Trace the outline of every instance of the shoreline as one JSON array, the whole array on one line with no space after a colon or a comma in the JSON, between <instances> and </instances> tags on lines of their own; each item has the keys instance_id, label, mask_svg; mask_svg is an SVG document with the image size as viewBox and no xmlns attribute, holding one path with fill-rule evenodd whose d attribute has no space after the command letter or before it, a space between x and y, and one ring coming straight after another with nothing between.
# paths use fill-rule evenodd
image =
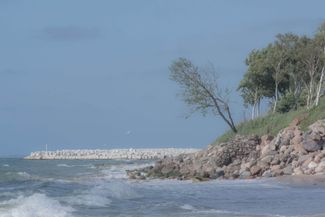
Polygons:
<instances>
[{"instance_id":1,"label":"shoreline","mask_svg":"<svg viewBox=\"0 0 325 217\"><path fill-rule=\"evenodd\" d=\"M154 166L127 171L128 174L131 179L162 178L163 179L168 178L184 180L205 181L217 179L252 179L262 177L277 177L295 175L312 175L325 176L325 118L315 122L308 127L309 130L305 132L299 127L299 120L295 120L287 127L281 130L276 136L268 135L259 136L255 135L251 135L245 136L237 135L229 141L221 143L217 145L210 145L205 149L198 152L171 157L156 161ZM320 181L325 183L325 179Z\"/></svg>"},{"instance_id":2,"label":"shoreline","mask_svg":"<svg viewBox=\"0 0 325 217\"><path fill-rule=\"evenodd\" d=\"M275 178L275 180L282 184L288 185L300 187L298 186L312 186L325 187L325 175L289 175L287 176L280 176Z\"/></svg>"}]
</instances>

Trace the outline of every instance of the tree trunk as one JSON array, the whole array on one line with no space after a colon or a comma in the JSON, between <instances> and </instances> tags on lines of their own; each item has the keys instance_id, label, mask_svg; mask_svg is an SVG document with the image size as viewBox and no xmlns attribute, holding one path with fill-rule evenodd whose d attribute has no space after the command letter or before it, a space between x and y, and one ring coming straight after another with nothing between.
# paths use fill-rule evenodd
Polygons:
<instances>
[{"instance_id":1,"label":"tree trunk","mask_svg":"<svg viewBox=\"0 0 325 217\"><path fill-rule=\"evenodd\" d=\"M258 93L256 89L255 91L254 98L254 102L252 112L252 120L256 118L257 114L257 107L258 101L257 97Z\"/></svg>"},{"instance_id":2,"label":"tree trunk","mask_svg":"<svg viewBox=\"0 0 325 217\"><path fill-rule=\"evenodd\" d=\"M314 75L313 77L314 73L312 72L308 73L310 74L310 79L308 92L307 103L307 109L310 109L312 106L313 97L314 93L313 95L314 83Z\"/></svg>"},{"instance_id":3,"label":"tree trunk","mask_svg":"<svg viewBox=\"0 0 325 217\"><path fill-rule=\"evenodd\" d=\"M255 117L255 115L256 103L254 102L252 109L251 119L253 120Z\"/></svg>"},{"instance_id":4,"label":"tree trunk","mask_svg":"<svg viewBox=\"0 0 325 217\"><path fill-rule=\"evenodd\" d=\"M316 96L315 105L317 106L319 105L319 101L320 95L322 88L324 77L324 65L322 68L321 75L318 86L317 94Z\"/></svg>"},{"instance_id":5,"label":"tree trunk","mask_svg":"<svg viewBox=\"0 0 325 217\"><path fill-rule=\"evenodd\" d=\"M261 116L260 115L260 100L259 98L257 105L257 117Z\"/></svg>"},{"instance_id":6,"label":"tree trunk","mask_svg":"<svg viewBox=\"0 0 325 217\"><path fill-rule=\"evenodd\" d=\"M276 82L275 85L275 100L273 109L273 113L275 113L277 107L278 95L278 82Z\"/></svg>"},{"instance_id":7,"label":"tree trunk","mask_svg":"<svg viewBox=\"0 0 325 217\"><path fill-rule=\"evenodd\" d=\"M228 105L226 105L226 111L228 115L228 117L230 121L230 126L233 132L236 133L238 132L233 121L233 119Z\"/></svg>"}]
</instances>

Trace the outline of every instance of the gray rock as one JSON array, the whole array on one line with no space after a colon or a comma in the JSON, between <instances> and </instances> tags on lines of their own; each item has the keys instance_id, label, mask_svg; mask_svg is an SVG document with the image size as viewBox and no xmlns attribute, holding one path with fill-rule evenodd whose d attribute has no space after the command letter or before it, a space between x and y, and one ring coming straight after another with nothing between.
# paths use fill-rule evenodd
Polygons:
<instances>
[{"instance_id":1,"label":"gray rock","mask_svg":"<svg viewBox=\"0 0 325 217\"><path fill-rule=\"evenodd\" d=\"M308 127L310 130L316 134L320 135L321 136L325 136L325 119L321 120L316 121L314 124L313 124Z\"/></svg>"},{"instance_id":2,"label":"gray rock","mask_svg":"<svg viewBox=\"0 0 325 217\"><path fill-rule=\"evenodd\" d=\"M315 169L318 165L318 164L312 161L312 162L309 163L308 166L309 169Z\"/></svg>"},{"instance_id":3,"label":"gray rock","mask_svg":"<svg viewBox=\"0 0 325 217\"><path fill-rule=\"evenodd\" d=\"M286 175L291 175L293 171L292 167L290 166L292 165L289 165L283 169L283 174Z\"/></svg>"},{"instance_id":4,"label":"gray rock","mask_svg":"<svg viewBox=\"0 0 325 217\"><path fill-rule=\"evenodd\" d=\"M268 155L264 157L260 160L263 162L269 164L272 162L273 158L273 156L272 155Z\"/></svg>"},{"instance_id":5,"label":"gray rock","mask_svg":"<svg viewBox=\"0 0 325 217\"><path fill-rule=\"evenodd\" d=\"M272 177L272 174L270 170L265 171L262 175L262 177Z\"/></svg>"},{"instance_id":6,"label":"gray rock","mask_svg":"<svg viewBox=\"0 0 325 217\"><path fill-rule=\"evenodd\" d=\"M251 175L250 171L244 171L240 173L240 178L242 179L246 179L251 177Z\"/></svg>"},{"instance_id":7,"label":"gray rock","mask_svg":"<svg viewBox=\"0 0 325 217\"><path fill-rule=\"evenodd\" d=\"M261 172L262 168L258 166L252 166L250 169L251 175L255 176L256 175L257 175Z\"/></svg>"},{"instance_id":8,"label":"gray rock","mask_svg":"<svg viewBox=\"0 0 325 217\"><path fill-rule=\"evenodd\" d=\"M313 139L314 136L309 132L308 132L304 134L304 138L302 144L303 144L303 148L307 151L310 152L314 152L322 149L323 145L324 142L321 140L322 141L316 140Z\"/></svg>"},{"instance_id":9,"label":"gray rock","mask_svg":"<svg viewBox=\"0 0 325 217\"><path fill-rule=\"evenodd\" d=\"M223 169L221 168L219 168L215 170L215 177L212 178L216 179L224 176L225 173Z\"/></svg>"}]
</instances>

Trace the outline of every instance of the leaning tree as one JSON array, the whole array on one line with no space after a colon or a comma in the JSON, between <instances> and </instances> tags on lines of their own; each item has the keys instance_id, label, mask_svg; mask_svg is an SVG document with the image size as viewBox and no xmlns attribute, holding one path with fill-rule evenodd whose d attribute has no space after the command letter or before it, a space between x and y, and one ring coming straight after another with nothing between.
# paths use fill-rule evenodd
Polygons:
<instances>
[{"instance_id":1,"label":"leaning tree","mask_svg":"<svg viewBox=\"0 0 325 217\"><path fill-rule=\"evenodd\" d=\"M217 82L217 75L215 69L212 67L203 69L196 66L189 60L185 58L180 58L172 62L171 66L169 67L170 71L170 79L178 83L182 89L182 97L185 103L190 106L192 112L199 111L203 114L205 114L210 111L214 114L220 116L226 123L230 127L233 132L237 133L237 130L233 120L228 101L227 94L222 94L225 92L219 86Z\"/></svg>"}]
</instances>

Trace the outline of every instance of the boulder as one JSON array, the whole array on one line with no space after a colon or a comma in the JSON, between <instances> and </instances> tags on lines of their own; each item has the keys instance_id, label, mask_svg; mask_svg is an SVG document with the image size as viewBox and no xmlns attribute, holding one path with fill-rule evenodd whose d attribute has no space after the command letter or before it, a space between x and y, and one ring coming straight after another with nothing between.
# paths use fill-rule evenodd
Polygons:
<instances>
[{"instance_id":1,"label":"boulder","mask_svg":"<svg viewBox=\"0 0 325 217\"><path fill-rule=\"evenodd\" d=\"M324 137L325 135L325 119L321 120L316 121L314 124L313 124L308 127L310 130L316 134L317 134L322 137Z\"/></svg>"},{"instance_id":2,"label":"boulder","mask_svg":"<svg viewBox=\"0 0 325 217\"><path fill-rule=\"evenodd\" d=\"M318 164L312 161L312 162L309 163L308 166L309 169L315 169L318 165Z\"/></svg>"},{"instance_id":3,"label":"boulder","mask_svg":"<svg viewBox=\"0 0 325 217\"><path fill-rule=\"evenodd\" d=\"M289 165L283 169L283 174L286 175L291 175L293 172L292 166L290 165Z\"/></svg>"},{"instance_id":4,"label":"boulder","mask_svg":"<svg viewBox=\"0 0 325 217\"><path fill-rule=\"evenodd\" d=\"M300 175L304 174L302 169L300 167L296 167L298 168L295 168L293 172L295 172L292 174L296 175Z\"/></svg>"},{"instance_id":5,"label":"boulder","mask_svg":"<svg viewBox=\"0 0 325 217\"><path fill-rule=\"evenodd\" d=\"M257 175L261 172L262 168L256 165L257 166L252 166L250 169L251 175L255 176L256 175Z\"/></svg>"},{"instance_id":6,"label":"boulder","mask_svg":"<svg viewBox=\"0 0 325 217\"><path fill-rule=\"evenodd\" d=\"M324 141L315 140L315 135L314 135L310 132L308 132L304 134L303 141L302 140L303 147L306 151L310 152L314 152L322 149Z\"/></svg>"},{"instance_id":7,"label":"boulder","mask_svg":"<svg viewBox=\"0 0 325 217\"><path fill-rule=\"evenodd\" d=\"M224 176L225 172L224 174L224 169L220 168L219 168L215 170L215 178L219 178Z\"/></svg>"},{"instance_id":8,"label":"boulder","mask_svg":"<svg viewBox=\"0 0 325 217\"><path fill-rule=\"evenodd\" d=\"M265 171L262 175L262 177L272 177L272 174L270 170Z\"/></svg>"},{"instance_id":9,"label":"boulder","mask_svg":"<svg viewBox=\"0 0 325 217\"><path fill-rule=\"evenodd\" d=\"M274 137L270 135L263 135L261 138L260 147L263 148L267 145L272 141Z\"/></svg>"},{"instance_id":10,"label":"boulder","mask_svg":"<svg viewBox=\"0 0 325 217\"><path fill-rule=\"evenodd\" d=\"M240 173L240 178L243 179L247 179L251 177L251 175L250 171L244 171Z\"/></svg>"},{"instance_id":11,"label":"boulder","mask_svg":"<svg viewBox=\"0 0 325 217\"><path fill-rule=\"evenodd\" d=\"M273 156L272 155L268 155L259 160L265 163L270 164L272 162L273 158Z\"/></svg>"},{"instance_id":12,"label":"boulder","mask_svg":"<svg viewBox=\"0 0 325 217\"><path fill-rule=\"evenodd\" d=\"M321 161L315 169L316 174L317 173L321 173L325 172L325 161L322 161L322 163Z\"/></svg>"}]
</instances>

